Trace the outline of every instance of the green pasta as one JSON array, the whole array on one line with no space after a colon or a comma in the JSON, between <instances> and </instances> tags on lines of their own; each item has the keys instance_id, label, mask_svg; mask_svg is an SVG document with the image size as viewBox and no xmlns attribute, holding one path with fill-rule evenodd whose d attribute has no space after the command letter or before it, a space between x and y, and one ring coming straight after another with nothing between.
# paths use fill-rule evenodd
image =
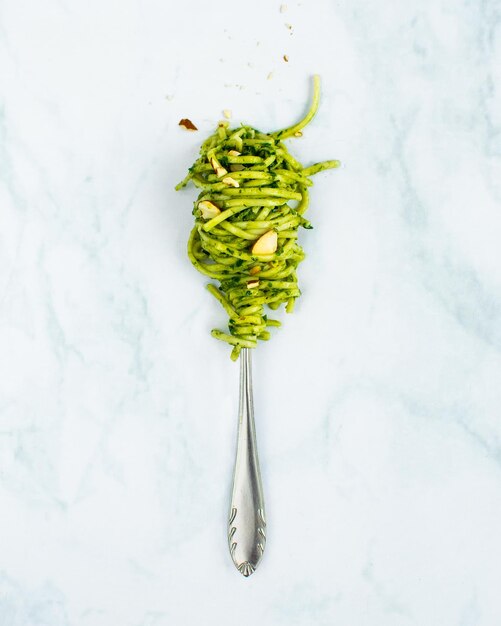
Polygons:
<instances>
[{"instance_id":1,"label":"green pasta","mask_svg":"<svg viewBox=\"0 0 501 626\"><path fill-rule=\"evenodd\" d=\"M292 312L296 298L301 295L297 279L297 266L306 257L297 239L299 227L310 229L313 225L304 217L309 201L308 187L313 184L309 176L324 170L339 167L339 161L331 160L318 163L305 168L291 155L282 140L294 136L301 136L301 131L313 118L318 108L320 96L319 76L314 76L312 104L304 119L288 128L267 134L246 125L230 130L228 122L220 122L215 133L202 144L199 157L189 170L185 179L175 187L178 191L190 181L202 190L192 210L196 220L188 241L188 256L195 268L212 279L219 281L219 287L209 283L208 290L219 301L229 317L229 333L213 329L212 336L233 346L230 358L236 361L242 348L256 348L258 340L267 340L271 337L268 328L280 326L280 321L266 317L265 306L274 311L284 304L287 313Z\"/></svg>"}]
</instances>

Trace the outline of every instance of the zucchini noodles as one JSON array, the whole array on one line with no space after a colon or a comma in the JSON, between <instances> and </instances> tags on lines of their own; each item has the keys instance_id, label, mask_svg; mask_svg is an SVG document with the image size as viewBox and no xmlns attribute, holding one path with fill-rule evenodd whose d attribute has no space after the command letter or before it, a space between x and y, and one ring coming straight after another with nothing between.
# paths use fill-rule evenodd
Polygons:
<instances>
[{"instance_id":1,"label":"zucchini noodles","mask_svg":"<svg viewBox=\"0 0 501 626\"><path fill-rule=\"evenodd\" d=\"M313 82L313 98L309 111L301 121L285 129L267 134L246 125L231 129L227 121L220 122L215 133L202 144L199 157L189 170L185 179L175 187L180 190L190 181L202 190L192 209L196 221L188 241L188 257L198 271L219 282L219 287L209 283L208 290L220 303L229 316L228 333L215 329L211 335L233 346L230 358L236 361L242 348L256 348L258 340L270 339L269 328L281 326L278 320L267 318L264 306L274 311L284 304L286 312L292 312L295 301L301 294L298 284L296 270L305 255L298 241L298 227L309 229L313 226L304 216L309 202L308 188L313 184L310 177L318 172L340 166L337 160L324 161L305 168L289 152L282 139L302 135L302 130L313 118L318 108L320 93L319 77L315 76Z\"/></svg>"}]
</instances>

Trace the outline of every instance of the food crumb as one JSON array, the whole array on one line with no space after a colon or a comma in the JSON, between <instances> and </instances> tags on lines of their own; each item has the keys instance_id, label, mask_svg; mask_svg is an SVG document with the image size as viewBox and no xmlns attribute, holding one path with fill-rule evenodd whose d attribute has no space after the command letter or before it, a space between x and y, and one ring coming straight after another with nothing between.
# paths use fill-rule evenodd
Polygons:
<instances>
[{"instance_id":1,"label":"food crumb","mask_svg":"<svg viewBox=\"0 0 501 626\"><path fill-rule=\"evenodd\" d=\"M224 109L223 112L223 114L226 119L230 119L232 114L231 110L228 109Z\"/></svg>"},{"instance_id":2,"label":"food crumb","mask_svg":"<svg viewBox=\"0 0 501 626\"><path fill-rule=\"evenodd\" d=\"M300 131L296 131L294 134L295 137L302 137L303 135L304 134Z\"/></svg>"},{"instance_id":3,"label":"food crumb","mask_svg":"<svg viewBox=\"0 0 501 626\"><path fill-rule=\"evenodd\" d=\"M233 187L237 188L240 186L239 185L238 181L233 178L229 176L225 177L222 180L223 183Z\"/></svg>"},{"instance_id":4,"label":"food crumb","mask_svg":"<svg viewBox=\"0 0 501 626\"><path fill-rule=\"evenodd\" d=\"M166 100L168 101L172 101L174 97L174 95L172 94L167 94L166 96Z\"/></svg>"},{"instance_id":5,"label":"food crumb","mask_svg":"<svg viewBox=\"0 0 501 626\"><path fill-rule=\"evenodd\" d=\"M273 72L269 72L269 74L267 76L267 80L271 80L273 77Z\"/></svg>"},{"instance_id":6,"label":"food crumb","mask_svg":"<svg viewBox=\"0 0 501 626\"><path fill-rule=\"evenodd\" d=\"M287 10L287 5L285 4L281 4L280 7L280 13L285 13Z\"/></svg>"},{"instance_id":7,"label":"food crumb","mask_svg":"<svg viewBox=\"0 0 501 626\"><path fill-rule=\"evenodd\" d=\"M179 126L183 126L186 130L195 131L199 129L194 125L192 121L186 118L180 119Z\"/></svg>"},{"instance_id":8,"label":"food crumb","mask_svg":"<svg viewBox=\"0 0 501 626\"><path fill-rule=\"evenodd\" d=\"M286 62L290 61L289 60L288 55L283 55L283 60Z\"/></svg>"}]
</instances>

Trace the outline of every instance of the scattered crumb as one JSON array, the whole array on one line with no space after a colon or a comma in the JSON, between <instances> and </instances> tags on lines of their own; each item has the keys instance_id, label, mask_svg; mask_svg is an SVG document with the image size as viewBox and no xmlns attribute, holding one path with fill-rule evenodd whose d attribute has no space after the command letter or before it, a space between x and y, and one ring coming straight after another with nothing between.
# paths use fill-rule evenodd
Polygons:
<instances>
[{"instance_id":1,"label":"scattered crumb","mask_svg":"<svg viewBox=\"0 0 501 626\"><path fill-rule=\"evenodd\" d=\"M199 129L194 125L192 121L186 118L184 118L180 120L179 125L183 126L186 130L195 131Z\"/></svg>"},{"instance_id":2,"label":"scattered crumb","mask_svg":"<svg viewBox=\"0 0 501 626\"><path fill-rule=\"evenodd\" d=\"M172 101L174 97L174 95L172 94L167 94L166 96L166 100L168 101Z\"/></svg>"},{"instance_id":3,"label":"scattered crumb","mask_svg":"<svg viewBox=\"0 0 501 626\"><path fill-rule=\"evenodd\" d=\"M292 28L293 28L291 24L287 23L285 23L285 25L288 30L292 30Z\"/></svg>"},{"instance_id":4,"label":"scattered crumb","mask_svg":"<svg viewBox=\"0 0 501 626\"><path fill-rule=\"evenodd\" d=\"M294 136L297 137L302 137L303 135L304 134L300 131L298 131L294 133Z\"/></svg>"},{"instance_id":5,"label":"scattered crumb","mask_svg":"<svg viewBox=\"0 0 501 626\"><path fill-rule=\"evenodd\" d=\"M223 183L233 187L237 188L240 186L239 185L238 181L233 178L229 176L225 177L222 180Z\"/></svg>"},{"instance_id":6,"label":"scattered crumb","mask_svg":"<svg viewBox=\"0 0 501 626\"><path fill-rule=\"evenodd\" d=\"M232 114L231 110L228 109L224 109L223 112L223 114L226 119L230 119Z\"/></svg>"},{"instance_id":7,"label":"scattered crumb","mask_svg":"<svg viewBox=\"0 0 501 626\"><path fill-rule=\"evenodd\" d=\"M281 6L280 4L280 13L285 13L287 10L287 6L286 4L282 4Z\"/></svg>"},{"instance_id":8,"label":"scattered crumb","mask_svg":"<svg viewBox=\"0 0 501 626\"><path fill-rule=\"evenodd\" d=\"M283 60L286 62L290 61L289 60L288 55L283 55Z\"/></svg>"},{"instance_id":9,"label":"scattered crumb","mask_svg":"<svg viewBox=\"0 0 501 626\"><path fill-rule=\"evenodd\" d=\"M267 76L267 80L271 80L273 77L273 72L269 72L269 74Z\"/></svg>"}]
</instances>

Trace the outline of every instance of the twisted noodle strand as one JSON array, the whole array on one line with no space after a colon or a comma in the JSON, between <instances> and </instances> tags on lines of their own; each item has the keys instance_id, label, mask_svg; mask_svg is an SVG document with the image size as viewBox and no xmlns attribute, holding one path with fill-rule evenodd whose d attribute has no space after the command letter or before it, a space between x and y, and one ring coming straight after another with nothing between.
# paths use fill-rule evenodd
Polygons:
<instances>
[{"instance_id":1,"label":"twisted noodle strand","mask_svg":"<svg viewBox=\"0 0 501 626\"><path fill-rule=\"evenodd\" d=\"M190 180L201 190L193 210L195 221L188 243L188 256L198 271L219 282L219 288L212 284L207 285L208 290L222 305L229 317L229 333L214 329L211 335L233 346L231 358L236 361L242 348L255 348L258 340L269 340L270 334L267 328L280 326L280 321L266 317L264 306L275 311L282 303L289 314L293 310L295 299L301 295L295 271L305 255L297 240L299 226L308 229L313 227L304 217L309 201L308 187L313 184L309 176L340 165L336 160L323 161L305 168L291 155L282 140L292 136L300 136L302 130L313 118L318 108L320 97L319 77L315 76L313 82L313 99L306 116L298 123L288 128L267 134L246 125L231 130L227 122L220 122L215 133L202 144L199 157L189 170L188 175L175 189L182 189Z\"/></svg>"}]
</instances>

